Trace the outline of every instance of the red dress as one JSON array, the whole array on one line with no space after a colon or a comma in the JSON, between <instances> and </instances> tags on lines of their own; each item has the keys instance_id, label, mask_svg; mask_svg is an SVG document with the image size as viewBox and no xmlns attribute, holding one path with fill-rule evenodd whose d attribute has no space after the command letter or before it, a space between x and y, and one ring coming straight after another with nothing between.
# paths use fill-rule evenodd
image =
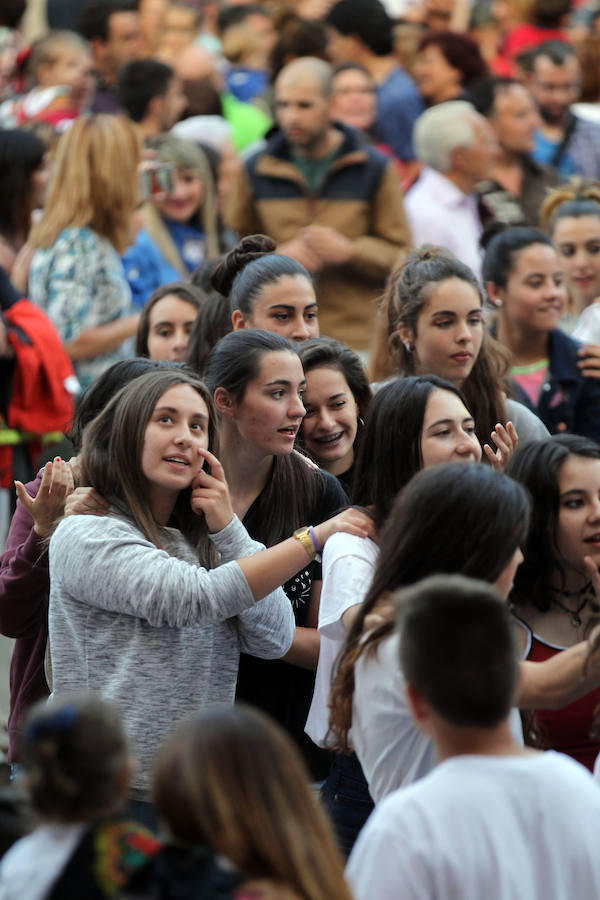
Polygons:
<instances>
[{"instance_id":1,"label":"red dress","mask_svg":"<svg viewBox=\"0 0 600 900\"><path fill-rule=\"evenodd\" d=\"M600 704L600 687L560 709L554 710L535 709L535 724L544 748L558 751L567 754L593 772L596 756L600 751L600 741L592 740L589 735L593 721L595 708ZM528 633L528 641L525 658L531 661L540 662L545 661L565 649L548 643L532 632L526 624L519 620Z\"/></svg>"}]
</instances>

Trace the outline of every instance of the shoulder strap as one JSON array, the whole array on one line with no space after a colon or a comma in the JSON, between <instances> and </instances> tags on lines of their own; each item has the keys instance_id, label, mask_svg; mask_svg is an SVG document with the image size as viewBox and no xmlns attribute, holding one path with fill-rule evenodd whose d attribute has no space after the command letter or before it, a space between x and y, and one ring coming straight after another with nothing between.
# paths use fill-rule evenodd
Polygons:
<instances>
[{"instance_id":1,"label":"shoulder strap","mask_svg":"<svg viewBox=\"0 0 600 900\"><path fill-rule=\"evenodd\" d=\"M550 160L550 165L555 168L557 167L563 155L575 129L577 122L576 118L569 110L566 127L562 139L556 148Z\"/></svg>"}]
</instances>

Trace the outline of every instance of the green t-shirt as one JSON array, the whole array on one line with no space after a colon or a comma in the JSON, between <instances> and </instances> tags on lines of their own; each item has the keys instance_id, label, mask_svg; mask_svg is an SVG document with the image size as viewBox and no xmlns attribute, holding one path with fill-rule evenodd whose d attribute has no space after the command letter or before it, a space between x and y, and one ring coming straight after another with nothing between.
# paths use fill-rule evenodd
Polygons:
<instances>
[{"instance_id":1,"label":"green t-shirt","mask_svg":"<svg viewBox=\"0 0 600 900\"><path fill-rule=\"evenodd\" d=\"M292 160L302 173L309 187L311 194L315 195L319 193L328 172L332 164L339 154L340 148L338 147L331 153L326 156L318 158L309 158L292 150Z\"/></svg>"}]
</instances>

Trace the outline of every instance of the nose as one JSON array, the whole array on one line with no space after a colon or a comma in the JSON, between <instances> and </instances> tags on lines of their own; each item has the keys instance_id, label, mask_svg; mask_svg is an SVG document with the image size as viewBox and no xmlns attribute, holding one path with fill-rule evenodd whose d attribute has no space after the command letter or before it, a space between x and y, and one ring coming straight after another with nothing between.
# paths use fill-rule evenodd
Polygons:
<instances>
[{"instance_id":1,"label":"nose","mask_svg":"<svg viewBox=\"0 0 600 900\"><path fill-rule=\"evenodd\" d=\"M595 522L600 521L600 496L597 496L593 502L590 510L589 519L591 522Z\"/></svg>"},{"instance_id":2,"label":"nose","mask_svg":"<svg viewBox=\"0 0 600 900\"><path fill-rule=\"evenodd\" d=\"M175 331L171 345L171 352L178 355L178 358L181 358L187 346L188 340L188 335L182 331Z\"/></svg>"},{"instance_id":3,"label":"nose","mask_svg":"<svg viewBox=\"0 0 600 900\"><path fill-rule=\"evenodd\" d=\"M303 317L294 321L293 327L290 336L292 340L299 342L303 341L310 337L310 333Z\"/></svg>"},{"instance_id":4,"label":"nose","mask_svg":"<svg viewBox=\"0 0 600 900\"><path fill-rule=\"evenodd\" d=\"M471 340L471 329L466 321L462 321L458 323L456 332L455 333L455 338L457 342L464 343Z\"/></svg>"},{"instance_id":5,"label":"nose","mask_svg":"<svg viewBox=\"0 0 600 900\"><path fill-rule=\"evenodd\" d=\"M291 418L304 417L305 413L305 408L299 395L295 395L291 397L290 402L288 409L288 414Z\"/></svg>"},{"instance_id":6,"label":"nose","mask_svg":"<svg viewBox=\"0 0 600 900\"><path fill-rule=\"evenodd\" d=\"M517 548L515 555L515 559L516 567L518 568L524 560L524 556L522 552L521 548Z\"/></svg>"},{"instance_id":7,"label":"nose","mask_svg":"<svg viewBox=\"0 0 600 900\"><path fill-rule=\"evenodd\" d=\"M334 420L331 414L327 409L323 409L319 414L317 424L318 429L324 432L330 431L334 424Z\"/></svg>"},{"instance_id":8,"label":"nose","mask_svg":"<svg viewBox=\"0 0 600 900\"><path fill-rule=\"evenodd\" d=\"M576 267L582 268L586 266L588 261L588 256L586 251L584 247L578 246L574 254L573 258L573 262Z\"/></svg>"},{"instance_id":9,"label":"nose","mask_svg":"<svg viewBox=\"0 0 600 900\"><path fill-rule=\"evenodd\" d=\"M455 453L462 458L472 458L476 461L480 459L482 453L478 452L479 444L476 437L473 435L463 431L459 434L455 448Z\"/></svg>"}]
</instances>

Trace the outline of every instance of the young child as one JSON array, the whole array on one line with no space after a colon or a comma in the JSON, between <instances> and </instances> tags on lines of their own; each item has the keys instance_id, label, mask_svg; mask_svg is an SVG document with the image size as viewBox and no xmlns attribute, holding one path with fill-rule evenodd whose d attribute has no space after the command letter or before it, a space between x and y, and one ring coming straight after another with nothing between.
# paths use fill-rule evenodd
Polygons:
<instances>
[{"instance_id":1,"label":"young child","mask_svg":"<svg viewBox=\"0 0 600 900\"><path fill-rule=\"evenodd\" d=\"M587 771L570 759L551 751L544 754L518 746L511 733L507 716L515 701L518 683L517 649L508 608L492 586L458 576L438 575L394 595L400 634L400 661L411 711L419 728L433 740L441 763L427 776L408 787L392 793L376 809L361 834L349 861L348 876L356 900L375 897L384 900L415 898L521 900L600 896L600 876L596 837L600 823L600 794Z\"/></svg>"},{"instance_id":2,"label":"young child","mask_svg":"<svg viewBox=\"0 0 600 900\"><path fill-rule=\"evenodd\" d=\"M17 842L3 858L0 867L0 897L6 900L19 897L34 900L82 897L93 900L115 896L141 866L160 849L160 843L144 828L123 818L121 812L125 804L132 766L125 736L120 719L114 708L91 695L83 695L50 704L42 702L33 708L25 727L22 750L24 782L31 806L39 824L31 834Z\"/></svg>"}]
</instances>

